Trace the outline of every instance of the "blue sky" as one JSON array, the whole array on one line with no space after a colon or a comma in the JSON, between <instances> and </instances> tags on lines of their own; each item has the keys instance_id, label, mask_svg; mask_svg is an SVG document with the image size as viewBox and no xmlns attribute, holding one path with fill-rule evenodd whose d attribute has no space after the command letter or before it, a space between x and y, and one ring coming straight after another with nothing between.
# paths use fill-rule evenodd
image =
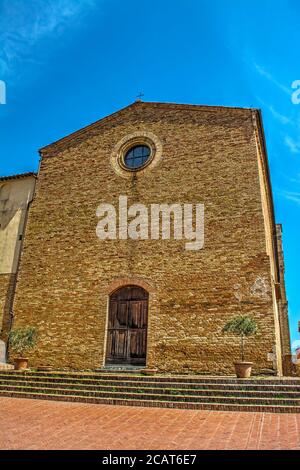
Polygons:
<instances>
[{"instance_id":1,"label":"blue sky","mask_svg":"<svg viewBox=\"0 0 300 470\"><path fill-rule=\"evenodd\" d=\"M0 0L0 80L5 81L7 89L7 105L0 105L0 175L37 170L39 160L37 149L134 101L139 91L144 91L144 101L178 102L197 104L257 107L262 108L270 163L277 221L283 223L287 289L292 339L300 341L300 335L297 331L297 322L300 318L299 277L300 256L299 249L300 217L300 106L292 103L292 82L300 79L300 4L298 0L252 0L248 2L239 0Z\"/></svg>"}]
</instances>

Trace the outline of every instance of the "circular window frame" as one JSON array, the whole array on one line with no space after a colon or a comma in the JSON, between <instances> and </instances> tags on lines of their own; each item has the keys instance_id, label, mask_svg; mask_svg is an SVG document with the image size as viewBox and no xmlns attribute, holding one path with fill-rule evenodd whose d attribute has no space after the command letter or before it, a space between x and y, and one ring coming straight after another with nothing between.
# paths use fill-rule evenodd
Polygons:
<instances>
[{"instance_id":1,"label":"circular window frame","mask_svg":"<svg viewBox=\"0 0 300 470\"><path fill-rule=\"evenodd\" d=\"M126 136L118 142L113 151L110 158L111 165L117 174L125 178L130 178L134 175L139 176L143 175L152 169L158 164L162 157L162 144L158 137L149 132L136 132ZM144 145L150 148L150 155L147 161L143 165L138 168L128 168L125 163L125 158L128 151L134 147L140 145Z\"/></svg>"},{"instance_id":2,"label":"circular window frame","mask_svg":"<svg viewBox=\"0 0 300 470\"><path fill-rule=\"evenodd\" d=\"M150 164L153 159L155 155L155 149L153 143L149 140L147 143L144 138L142 142L140 139L135 142L130 141L122 148L119 162L122 169L132 172L136 173L145 168ZM145 163L136 168L131 168L126 165L125 160L126 157L129 151L138 146L144 146L150 149L150 155Z\"/></svg>"}]
</instances>

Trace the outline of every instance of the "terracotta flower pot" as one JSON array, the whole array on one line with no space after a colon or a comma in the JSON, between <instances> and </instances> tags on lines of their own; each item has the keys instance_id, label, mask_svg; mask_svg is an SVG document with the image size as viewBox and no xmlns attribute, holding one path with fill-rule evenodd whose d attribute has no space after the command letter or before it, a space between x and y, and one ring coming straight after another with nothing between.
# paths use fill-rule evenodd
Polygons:
<instances>
[{"instance_id":1,"label":"terracotta flower pot","mask_svg":"<svg viewBox=\"0 0 300 470\"><path fill-rule=\"evenodd\" d=\"M251 375L251 371L253 363L251 362L244 362L240 361L242 362L234 362L235 370L237 378L249 378Z\"/></svg>"},{"instance_id":2,"label":"terracotta flower pot","mask_svg":"<svg viewBox=\"0 0 300 470\"><path fill-rule=\"evenodd\" d=\"M28 359L26 358L16 358L15 361L15 369L18 370L24 370L28 369Z\"/></svg>"}]
</instances>

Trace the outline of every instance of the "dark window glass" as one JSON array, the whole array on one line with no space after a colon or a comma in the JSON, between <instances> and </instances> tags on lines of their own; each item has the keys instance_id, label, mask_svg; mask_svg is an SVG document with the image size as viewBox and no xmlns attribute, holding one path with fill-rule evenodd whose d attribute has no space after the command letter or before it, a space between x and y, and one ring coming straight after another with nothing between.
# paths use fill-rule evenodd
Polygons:
<instances>
[{"instance_id":1,"label":"dark window glass","mask_svg":"<svg viewBox=\"0 0 300 470\"><path fill-rule=\"evenodd\" d=\"M124 160L125 165L129 168L132 169L137 169L143 166L148 160L150 156L151 152L149 147L148 146L140 145L141 146L136 146L130 149L126 154Z\"/></svg>"}]
</instances>

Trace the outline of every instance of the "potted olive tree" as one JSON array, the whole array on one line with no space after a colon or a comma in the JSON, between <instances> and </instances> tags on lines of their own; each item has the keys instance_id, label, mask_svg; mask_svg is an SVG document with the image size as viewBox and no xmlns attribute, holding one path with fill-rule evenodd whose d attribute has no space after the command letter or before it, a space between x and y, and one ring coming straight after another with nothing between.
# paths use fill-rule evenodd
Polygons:
<instances>
[{"instance_id":1,"label":"potted olive tree","mask_svg":"<svg viewBox=\"0 0 300 470\"><path fill-rule=\"evenodd\" d=\"M26 370L28 367L28 358L25 357L25 353L31 349L36 345L37 335L36 328L32 327L21 327L11 330L9 337L9 348L16 354L15 361L15 370Z\"/></svg>"},{"instance_id":2,"label":"potted olive tree","mask_svg":"<svg viewBox=\"0 0 300 470\"><path fill-rule=\"evenodd\" d=\"M231 333L240 337L240 344L241 360L234 363L236 374L238 378L249 378L251 375L251 371L253 363L245 361L245 338L256 333L258 329L256 322L250 317L245 315L236 316L226 323L223 329L223 333Z\"/></svg>"}]
</instances>

